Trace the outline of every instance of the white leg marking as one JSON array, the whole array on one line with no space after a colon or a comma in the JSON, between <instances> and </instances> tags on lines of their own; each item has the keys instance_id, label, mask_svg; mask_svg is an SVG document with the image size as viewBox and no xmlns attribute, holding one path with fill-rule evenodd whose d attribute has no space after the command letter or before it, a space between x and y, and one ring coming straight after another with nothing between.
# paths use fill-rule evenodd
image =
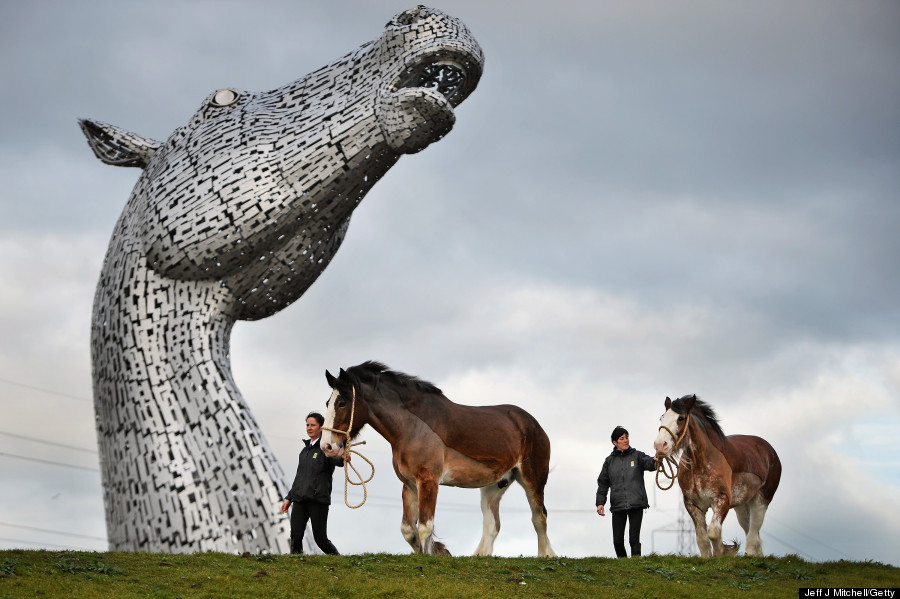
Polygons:
<instances>
[{"instance_id":1,"label":"white leg marking","mask_svg":"<svg viewBox=\"0 0 900 599\"><path fill-rule=\"evenodd\" d=\"M404 516L401 522L401 532L404 538L416 553L422 552L417 529L418 513L418 496L415 489L404 485L402 492L402 501L404 509Z\"/></svg>"},{"instance_id":2,"label":"white leg marking","mask_svg":"<svg viewBox=\"0 0 900 599\"><path fill-rule=\"evenodd\" d=\"M516 480L522 485L525 490L527 499L532 513L532 523L538 538L538 553L539 557L555 557L556 555L551 546L547 532L547 518L544 510L544 506L539 504L533 490L527 485L526 485L520 470L517 470Z\"/></svg>"},{"instance_id":3,"label":"white leg marking","mask_svg":"<svg viewBox=\"0 0 900 599\"><path fill-rule=\"evenodd\" d=\"M686 504L685 506L695 526L695 534L698 548L702 557L711 557L711 548L710 539L707 533L707 526L705 518L705 511L693 505Z\"/></svg>"},{"instance_id":4,"label":"white leg marking","mask_svg":"<svg viewBox=\"0 0 900 599\"><path fill-rule=\"evenodd\" d=\"M762 541L759 532L763 523L767 506L761 504L758 494L750 503L750 529L747 535L746 554L761 557L763 556Z\"/></svg>"},{"instance_id":5,"label":"white leg marking","mask_svg":"<svg viewBox=\"0 0 900 599\"><path fill-rule=\"evenodd\" d=\"M499 487L498 483L493 483L481 489L481 508L483 516L483 535L477 548L474 555L479 556L492 555L493 545L500 528L499 513L499 506L500 500L509 487L509 483L502 488ZM507 474L503 480L510 480Z\"/></svg>"},{"instance_id":6,"label":"white leg marking","mask_svg":"<svg viewBox=\"0 0 900 599\"><path fill-rule=\"evenodd\" d=\"M419 541L422 548L422 552L426 554L433 554L434 552L433 534L434 524L433 520L426 521L428 522L418 524L418 531Z\"/></svg>"}]
</instances>

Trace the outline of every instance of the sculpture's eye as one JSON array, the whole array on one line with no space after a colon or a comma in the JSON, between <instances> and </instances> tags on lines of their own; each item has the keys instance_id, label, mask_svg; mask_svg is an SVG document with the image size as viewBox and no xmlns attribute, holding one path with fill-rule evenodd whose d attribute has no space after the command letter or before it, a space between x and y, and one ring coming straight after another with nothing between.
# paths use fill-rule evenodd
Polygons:
<instances>
[{"instance_id":1,"label":"sculpture's eye","mask_svg":"<svg viewBox=\"0 0 900 599\"><path fill-rule=\"evenodd\" d=\"M223 89L216 92L216 93L211 101L211 105L219 107L224 107L235 103L239 97L238 93L231 89Z\"/></svg>"}]
</instances>

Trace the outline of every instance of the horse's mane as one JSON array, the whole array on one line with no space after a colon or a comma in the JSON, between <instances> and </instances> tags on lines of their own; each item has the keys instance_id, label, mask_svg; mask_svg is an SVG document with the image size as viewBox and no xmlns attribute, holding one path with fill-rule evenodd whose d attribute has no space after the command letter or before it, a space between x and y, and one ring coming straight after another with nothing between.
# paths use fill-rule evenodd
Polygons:
<instances>
[{"instance_id":1,"label":"horse's mane","mask_svg":"<svg viewBox=\"0 0 900 599\"><path fill-rule=\"evenodd\" d=\"M346 370L347 374L361 382L370 384L376 388L385 384L403 388L415 389L421 392L440 395L442 391L434 385L417 377L400 372L391 370L382 363L370 360L356 366L351 367Z\"/></svg>"},{"instance_id":2,"label":"horse's mane","mask_svg":"<svg viewBox=\"0 0 900 599\"><path fill-rule=\"evenodd\" d=\"M698 413L706 425L716 433L723 440L726 436L722 429L715 411L709 404L695 395L686 395L673 401L670 408L677 413L683 415L685 414L685 404L689 398L694 398L694 405L692 409L692 413Z\"/></svg>"}]
</instances>

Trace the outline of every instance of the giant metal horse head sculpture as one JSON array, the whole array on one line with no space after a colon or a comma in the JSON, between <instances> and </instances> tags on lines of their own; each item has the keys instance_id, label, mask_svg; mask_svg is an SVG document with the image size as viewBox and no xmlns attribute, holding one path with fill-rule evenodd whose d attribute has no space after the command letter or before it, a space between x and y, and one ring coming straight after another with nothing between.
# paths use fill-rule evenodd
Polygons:
<instances>
[{"instance_id":1,"label":"giant metal horse head sculpture","mask_svg":"<svg viewBox=\"0 0 900 599\"><path fill-rule=\"evenodd\" d=\"M228 88L211 93L188 123L161 143L91 119L80 123L96 155L107 164L140 167L143 171L115 228L95 296L91 342L95 403L110 549L171 552L216 551L285 551L289 547L285 522L278 508L285 478L233 380L229 360L229 338L234 321L260 319L280 311L301 296L327 266L343 240L353 209L402 154L418 152L449 132L455 121L454 108L474 90L482 72L483 55L476 41L460 20L421 6L395 16L378 39L303 78L271 91L255 93Z\"/></svg>"}]
</instances>

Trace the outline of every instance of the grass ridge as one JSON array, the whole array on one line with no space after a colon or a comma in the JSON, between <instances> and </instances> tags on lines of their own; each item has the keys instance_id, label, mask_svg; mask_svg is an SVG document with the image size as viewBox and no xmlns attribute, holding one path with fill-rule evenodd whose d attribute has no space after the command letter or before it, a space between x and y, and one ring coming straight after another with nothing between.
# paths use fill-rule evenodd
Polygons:
<instances>
[{"instance_id":1,"label":"grass ridge","mask_svg":"<svg viewBox=\"0 0 900 599\"><path fill-rule=\"evenodd\" d=\"M148 554L144 553L6 550L0 552L0 599L24 597L154 597L167 598L208 597L295 597L340 598L505 597L593 597L604 596L652 598L785 597L797 597L799 587L875 588L900 586L900 569L873 561L808 562L795 555L779 557L727 557L707 559L672 555L650 555L639 559L498 557L447 557L418 555L368 554L338 556L310 555Z\"/></svg>"}]
</instances>

